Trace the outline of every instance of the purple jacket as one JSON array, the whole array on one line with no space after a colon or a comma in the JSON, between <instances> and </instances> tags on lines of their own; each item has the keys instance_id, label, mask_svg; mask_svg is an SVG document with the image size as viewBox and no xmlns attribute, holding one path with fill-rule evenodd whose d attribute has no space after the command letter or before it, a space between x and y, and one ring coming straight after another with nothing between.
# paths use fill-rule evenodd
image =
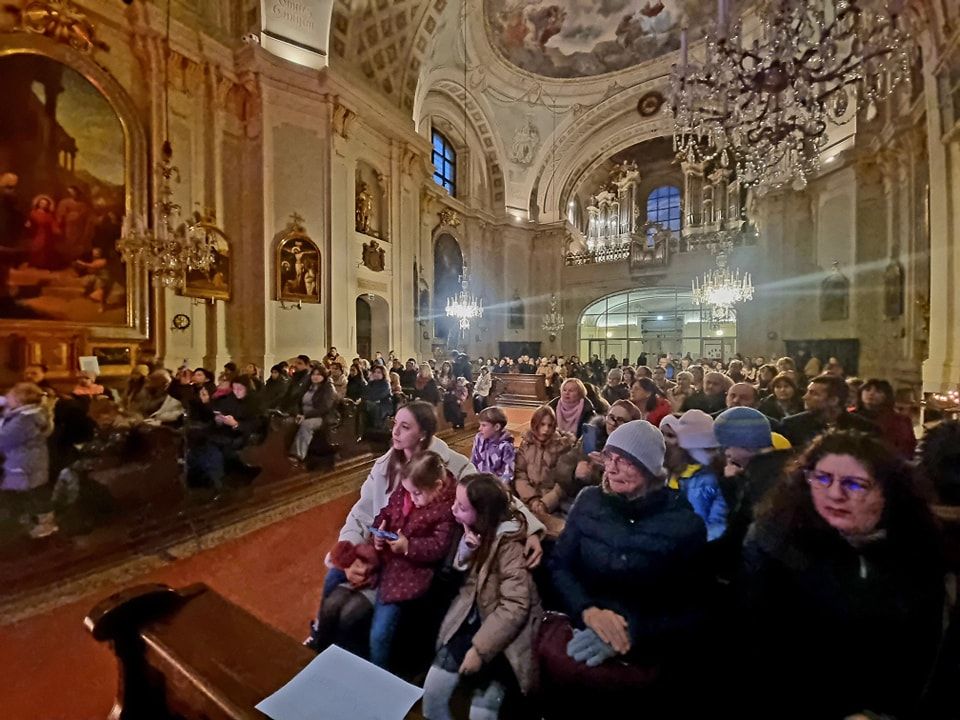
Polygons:
<instances>
[{"instance_id":1,"label":"purple jacket","mask_svg":"<svg viewBox=\"0 0 960 720\"><path fill-rule=\"evenodd\" d=\"M512 483L514 476L516 451L513 437L505 430L489 440L484 440L481 434L477 434L474 443L471 456L471 461L478 471L492 473L508 484Z\"/></svg>"}]
</instances>

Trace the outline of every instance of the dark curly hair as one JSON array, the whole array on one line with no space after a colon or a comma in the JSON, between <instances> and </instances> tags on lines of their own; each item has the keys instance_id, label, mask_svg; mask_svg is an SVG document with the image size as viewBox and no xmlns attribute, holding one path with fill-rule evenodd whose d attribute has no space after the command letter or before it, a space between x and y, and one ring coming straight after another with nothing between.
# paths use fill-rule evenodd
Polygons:
<instances>
[{"instance_id":1,"label":"dark curly hair","mask_svg":"<svg viewBox=\"0 0 960 720\"><path fill-rule=\"evenodd\" d=\"M947 420L926 431L921 444L919 468L924 478L935 488L940 502L952 505L960 505L960 420Z\"/></svg>"},{"instance_id":2,"label":"dark curly hair","mask_svg":"<svg viewBox=\"0 0 960 720\"><path fill-rule=\"evenodd\" d=\"M885 507L880 523L893 541L915 548L918 553L929 553L933 558L939 554L939 531L929 506L918 490L910 467L889 448L871 435L855 431L828 431L814 439L803 454L785 471L785 477L761 502L757 515L757 524L800 550L831 529L815 510L805 473L827 455L848 455L864 465L881 488L885 498Z\"/></svg>"}]
</instances>

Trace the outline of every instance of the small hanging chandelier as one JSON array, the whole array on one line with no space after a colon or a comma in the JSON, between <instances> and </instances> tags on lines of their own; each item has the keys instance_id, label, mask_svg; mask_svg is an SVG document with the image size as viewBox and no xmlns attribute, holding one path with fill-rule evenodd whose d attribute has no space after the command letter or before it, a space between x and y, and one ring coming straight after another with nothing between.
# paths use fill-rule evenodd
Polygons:
<instances>
[{"instance_id":1,"label":"small hanging chandelier","mask_svg":"<svg viewBox=\"0 0 960 720\"><path fill-rule=\"evenodd\" d=\"M565 327L564 317L557 307L557 295L552 293L550 301L550 312L543 315L542 328L553 340Z\"/></svg>"},{"instance_id":2,"label":"small hanging chandelier","mask_svg":"<svg viewBox=\"0 0 960 720\"><path fill-rule=\"evenodd\" d=\"M125 217L121 237L117 242L117 248L126 263L140 264L153 274L155 285L177 289L182 287L188 269L208 270L214 261L217 239L213 233L206 232L202 222L187 225L180 221L181 206L172 201L171 178L179 179L179 171L172 163L172 149L169 141L164 141L161 161L157 168L158 176L156 211L156 228L153 232L142 217Z\"/></svg>"},{"instance_id":3,"label":"small hanging chandelier","mask_svg":"<svg viewBox=\"0 0 960 720\"><path fill-rule=\"evenodd\" d=\"M483 314L483 301L469 292L469 284L466 265L463 267L464 274L460 276L461 290L456 296L448 298L445 311L447 316L457 318L459 322L459 327L461 331L469 330L471 319L481 318Z\"/></svg>"},{"instance_id":4,"label":"small hanging chandelier","mask_svg":"<svg viewBox=\"0 0 960 720\"><path fill-rule=\"evenodd\" d=\"M140 265L153 274L154 284L160 287L179 289L183 287L187 269L208 270L214 262L217 243L216 233L208 232L211 226L200 221L190 225L180 221L181 206L173 202L171 181L180 182L179 169L172 164L172 146L168 138L162 145L161 158L157 166L157 200L155 204L155 226L152 231L146 218L125 216L121 236L116 245L124 261L134 266ZM165 129L169 131L168 69L170 50L170 0L167 1L164 73L164 107Z\"/></svg>"},{"instance_id":5,"label":"small hanging chandelier","mask_svg":"<svg viewBox=\"0 0 960 720\"><path fill-rule=\"evenodd\" d=\"M692 293L694 305L710 307L712 318L716 321L728 321L734 317L733 309L735 305L753 300L754 290L750 273L742 273L739 269L731 270L728 266L727 248L722 248L716 254L716 267L707 271L702 278L693 278Z\"/></svg>"},{"instance_id":6,"label":"small hanging chandelier","mask_svg":"<svg viewBox=\"0 0 960 720\"><path fill-rule=\"evenodd\" d=\"M800 0L761 0L755 13L757 27L742 28L739 16L730 21L729 0L718 0L717 28L706 36L703 63L690 62L685 28L681 35L680 60L673 73L674 146L678 156L693 163L714 161L735 166L741 184L763 190L790 184L799 191L820 167L820 153L827 143L827 125L845 125L857 116L853 109L869 112L901 82L909 82L913 51L911 39L899 21L904 0L889 0L885 13L867 9L865 0L825 0L816 4Z\"/></svg>"}]
</instances>

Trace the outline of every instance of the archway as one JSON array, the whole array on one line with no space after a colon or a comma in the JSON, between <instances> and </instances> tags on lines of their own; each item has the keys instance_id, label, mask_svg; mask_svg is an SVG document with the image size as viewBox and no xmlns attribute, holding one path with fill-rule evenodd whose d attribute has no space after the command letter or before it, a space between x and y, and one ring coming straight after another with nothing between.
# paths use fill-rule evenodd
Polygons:
<instances>
[{"instance_id":1,"label":"archway","mask_svg":"<svg viewBox=\"0 0 960 720\"><path fill-rule=\"evenodd\" d=\"M385 358L390 350L389 317L389 307L387 301L379 296L371 294L366 294L356 297L356 349L359 357L372 359L376 352L381 352Z\"/></svg>"},{"instance_id":2,"label":"archway","mask_svg":"<svg viewBox=\"0 0 960 720\"><path fill-rule=\"evenodd\" d=\"M596 300L582 311L578 325L578 349L581 358L590 358L595 354L605 359L613 355L620 359L628 357L632 365L641 354L646 354L648 364L653 364L658 354L671 354L676 357L689 354L693 359L704 358L729 359L736 351L737 324L735 314L730 320L722 322L714 321L708 308L694 305L690 288L645 288L621 292Z\"/></svg>"},{"instance_id":3,"label":"archway","mask_svg":"<svg viewBox=\"0 0 960 720\"><path fill-rule=\"evenodd\" d=\"M461 289L461 276L463 272L463 256L459 243L452 235L445 233L437 236L434 253L434 292L433 297L434 335L450 344L450 340L459 335L459 325L455 319L448 318L445 311L448 298L454 297Z\"/></svg>"}]
</instances>

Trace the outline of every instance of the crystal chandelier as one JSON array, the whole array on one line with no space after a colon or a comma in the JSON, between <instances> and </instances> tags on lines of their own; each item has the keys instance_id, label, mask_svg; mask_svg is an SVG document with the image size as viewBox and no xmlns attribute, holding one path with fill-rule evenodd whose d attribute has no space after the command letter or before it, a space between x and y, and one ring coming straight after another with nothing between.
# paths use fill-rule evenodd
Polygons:
<instances>
[{"instance_id":1,"label":"crystal chandelier","mask_svg":"<svg viewBox=\"0 0 960 720\"><path fill-rule=\"evenodd\" d=\"M563 314L557 310L557 295L552 293L550 301L550 312L543 315L542 326L543 331L549 334L551 339L555 337L563 330L565 326Z\"/></svg>"},{"instance_id":2,"label":"crystal chandelier","mask_svg":"<svg viewBox=\"0 0 960 720\"><path fill-rule=\"evenodd\" d=\"M709 306L713 319L719 321L726 321L733 318L733 306L753 299L754 289L750 273L741 273L740 269L732 270L727 265L727 248L722 248L716 255L716 267L707 271L702 278L694 278L692 286L693 303L699 306Z\"/></svg>"},{"instance_id":3,"label":"crystal chandelier","mask_svg":"<svg viewBox=\"0 0 960 720\"><path fill-rule=\"evenodd\" d=\"M734 167L743 186L770 189L789 184L800 190L820 166L819 154L827 142L827 124L844 125L857 116L851 109L872 111L901 82L909 82L912 53L911 39L898 22L904 0L891 0L885 13L862 8L863 0L761 0L755 13L756 27L743 28L740 17L728 24L728 0L719 0L717 29L707 35L702 65L690 61L685 30L681 34L680 61L673 75L674 148L680 157L694 163L715 161Z\"/></svg>"},{"instance_id":4,"label":"crystal chandelier","mask_svg":"<svg viewBox=\"0 0 960 720\"><path fill-rule=\"evenodd\" d=\"M482 301L469 292L469 286L466 266L464 266L463 273L460 278L461 282L461 290L456 296L448 298L446 306L446 315L458 319L461 331L469 330L471 319L481 318L483 314L483 306Z\"/></svg>"},{"instance_id":5,"label":"crystal chandelier","mask_svg":"<svg viewBox=\"0 0 960 720\"><path fill-rule=\"evenodd\" d=\"M214 260L217 240L215 234L207 232L202 222L188 225L180 221L181 206L172 201L171 179L179 180L179 171L172 163L172 149L169 141L164 141L161 161L157 168L158 177L155 232L150 229L143 218L137 216L131 220L129 214L124 220L122 235L116 245L126 263L141 264L153 275L154 281L159 287L182 288L187 269L208 270Z\"/></svg>"}]
</instances>

